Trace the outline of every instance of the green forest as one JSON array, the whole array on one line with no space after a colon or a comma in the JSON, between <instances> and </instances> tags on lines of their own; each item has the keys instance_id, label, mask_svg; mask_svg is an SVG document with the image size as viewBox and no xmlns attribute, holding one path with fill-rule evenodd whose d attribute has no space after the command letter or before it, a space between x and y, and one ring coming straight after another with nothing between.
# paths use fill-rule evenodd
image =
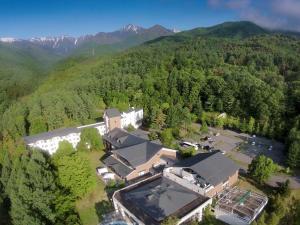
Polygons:
<instances>
[{"instance_id":1,"label":"green forest","mask_svg":"<svg viewBox=\"0 0 300 225\"><path fill-rule=\"evenodd\" d=\"M123 110L131 106L142 107L144 111L144 126L165 129L177 129L193 121L208 125L224 127L277 139L286 143L286 163L291 168L300 168L300 38L296 36L267 31L249 22L224 23L208 29L201 28L183 32L170 36L156 39L116 54L103 56L85 57L76 56L67 58L52 64L51 68L37 69L31 65L31 61L22 63L19 73L23 79L17 76L8 83L1 82L12 72L0 63L0 135L1 139L0 162L2 169L0 186L4 206L11 207L10 215L14 224L23 224L22 219L28 219L28 224L60 224L61 218L68 218L63 224L75 224L80 222L74 208L74 201L81 193L61 194L71 191L59 180L59 164L64 164L35 151L28 153L24 148L22 137L62 127L68 127L101 120L102 112L106 107L116 107ZM21 181L20 188L24 193L33 191L27 188L37 185L33 195L45 194L44 202L31 202L37 197L29 195L31 199L21 199L22 192L15 191L16 183ZM34 210L39 217L33 222L27 211L19 212L22 204L29 204L25 208ZM213 115L225 112L230 116L224 121L219 121ZM64 155L65 160L80 160L81 154ZM31 66L29 72L23 68L24 64ZM52 199L54 195L61 196L56 202ZM54 205L45 207L47 201ZM30 177L36 175L36 180ZM44 64L40 61L35 64Z\"/></svg>"}]
</instances>

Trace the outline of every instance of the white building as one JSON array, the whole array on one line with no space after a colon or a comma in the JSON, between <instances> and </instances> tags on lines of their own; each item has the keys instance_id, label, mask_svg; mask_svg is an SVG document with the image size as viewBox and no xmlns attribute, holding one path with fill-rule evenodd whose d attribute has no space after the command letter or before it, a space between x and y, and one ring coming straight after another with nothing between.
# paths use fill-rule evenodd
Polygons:
<instances>
[{"instance_id":1,"label":"white building","mask_svg":"<svg viewBox=\"0 0 300 225\"><path fill-rule=\"evenodd\" d=\"M121 127L124 128L125 128L131 125L135 128L137 128L141 126L142 125L143 113L143 109L138 109L132 108L126 112L122 112L121 115Z\"/></svg>"},{"instance_id":2,"label":"white building","mask_svg":"<svg viewBox=\"0 0 300 225\"><path fill-rule=\"evenodd\" d=\"M50 154L55 153L58 148L61 141L68 141L75 148L79 142L80 138L81 130L85 128L91 127L92 128L96 128L101 136L110 131L110 129L108 126L108 122L111 118L109 116L107 112L111 111L111 109L107 109L104 114L104 120L105 122L101 122L82 126L70 128L62 128L47 132L42 133L35 135L24 137L24 140L27 146L33 148L37 148L46 151ZM125 128L132 124L136 128L140 127L143 116L143 110L141 109L137 110L133 108L126 112L118 113L121 121L121 128ZM113 109L114 112L119 110Z\"/></svg>"}]
</instances>

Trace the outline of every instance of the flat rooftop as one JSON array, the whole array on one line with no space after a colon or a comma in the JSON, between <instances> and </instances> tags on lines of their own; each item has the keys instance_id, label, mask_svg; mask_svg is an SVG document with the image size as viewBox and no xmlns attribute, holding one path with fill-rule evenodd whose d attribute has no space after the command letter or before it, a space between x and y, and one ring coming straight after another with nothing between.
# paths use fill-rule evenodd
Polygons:
<instances>
[{"instance_id":1,"label":"flat rooftop","mask_svg":"<svg viewBox=\"0 0 300 225\"><path fill-rule=\"evenodd\" d=\"M155 176L142 182L124 189L115 194L115 198L128 210L147 225L156 225L161 223L166 217L171 216L182 217L208 200L209 198L201 195L184 187L169 179L160 175L161 176Z\"/></svg>"},{"instance_id":2,"label":"flat rooftop","mask_svg":"<svg viewBox=\"0 0 300 225\"><path fill-rule=\"evenodd\" d=\"M218 201L215 208L216 210L220 210L225 213L232 214L245 222L249 224L255 219L265 206L266 205L268 201L267 197L253 192L249 190L244 190L237 188L233 188L223 194L223 195Z\"/></svg>"}]
</instances>

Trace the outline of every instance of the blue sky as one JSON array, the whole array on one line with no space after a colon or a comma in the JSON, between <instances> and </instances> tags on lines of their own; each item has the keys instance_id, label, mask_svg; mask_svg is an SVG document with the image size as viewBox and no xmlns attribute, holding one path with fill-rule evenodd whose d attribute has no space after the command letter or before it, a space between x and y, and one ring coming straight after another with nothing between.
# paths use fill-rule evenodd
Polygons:
<instances>
[{"instance_id":1,"label":"blue sky","mask_svg":"<svg viewBox=\"0 0 300 225\"><path fill-rule=\"evenodd\" d=\"M214 25L225 21L246 20L250 20L267 27L274 28L287 28L293 30L300 30L298 10L300 0L266 0L262 1L248 0L0 0L0 37L9 37L24 38L44 36L53 36L66 35L77 36L96 33L100 31L112 31L130 23L145 27L149 27L155 24L160 24L169 28L175 28L183 30L199 27ZM284 7L276 5L273 3L284 4ZM289 24L288 28L285 24Z\"/></svg>"}]
</instances>

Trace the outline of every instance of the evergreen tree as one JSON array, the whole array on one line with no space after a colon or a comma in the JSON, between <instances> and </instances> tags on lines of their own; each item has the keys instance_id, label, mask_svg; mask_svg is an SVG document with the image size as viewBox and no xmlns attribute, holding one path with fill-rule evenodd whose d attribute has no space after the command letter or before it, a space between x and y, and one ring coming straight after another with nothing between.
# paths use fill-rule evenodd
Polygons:
<instances>
[{"instance_id":1,"label":"evergreen tree","mask_svg":"<svg viewBox=\"0 0 300 225\"><path fill-rule=\"evenodd\" d=\"M204 134L208 133L209 130L208 129L207 123L204 121L203 121L200 128L200 132Z\"/></svg>"},{"instance_id":2,"label":"evergreen tree","mask_svg":"<svg viewBox=\"0 0 300 225\"><path fill-rule=\"evenodd\" d=\"M250 134L252 134L254 132L255 124L255 119L252 117L250 117L248 124L248 128L247 129Z\"/></svg>"},{"instance_id":3,"label":"evergreen tree","mask_svg":"<svg viewBox=\"0 0 300 225\"><path fill-rule=\"evenodd\" d=\"M241 124L240 130L243 132L247 132L248 125L245 118L244 118Z\"/></svg>"},{"instance_id":4,"label":"evergreen tree","mask_svg":"<svg viewBox=\"0 0 300 225\"><path fill-rule=\"evenodd\" d=\"M300 131L295 127L293 128L292 128L289 134L287 142L288 148L287 162L288 164L291 168L295 168L300 166Z\"/></svg>"},{"instance_id":5,"label":"evergreen tree","mask_svg":"<svg viewBox=\"0 0 300 225\"><path fill-rule=\"evenodd\" d=\"M10 178L12 167L12 163L10 159L9 154L8 152L5 152L4 159L2 166L0 179L0 183L2 183L3 191L5 191L5 189L7 186Z\"/></svg>"},{"instance_id":6,"label":"evergreen tree","mask_svg":"<svg viewBox=\"0 0 300 225\"><path fill-rule=\"evenodd\" d=\"M10 191L9 195L11 202L11 217L14 225L18 225L31 224L29 225L55 224L56 219L55 210L55 203L57 195L58 187L56 184L56 179L53 170L46 157L39 151L33 151L26 155L22 155L20 162L15 164L16 168L14 176L11 177L13 183L15 184Z\"/></svg>"},{"instance_id":7,"label":"evergreen tree","mask_svg":"<svg viewBox=\"0 0 300 225\"><path fill-rule=\"evenodd\" d=\"M161 129L165 126L166 116L161 109L157 112L155 119L154 120L155 127L158 127L156 128Z\"/></svg>"}]
</instances>

